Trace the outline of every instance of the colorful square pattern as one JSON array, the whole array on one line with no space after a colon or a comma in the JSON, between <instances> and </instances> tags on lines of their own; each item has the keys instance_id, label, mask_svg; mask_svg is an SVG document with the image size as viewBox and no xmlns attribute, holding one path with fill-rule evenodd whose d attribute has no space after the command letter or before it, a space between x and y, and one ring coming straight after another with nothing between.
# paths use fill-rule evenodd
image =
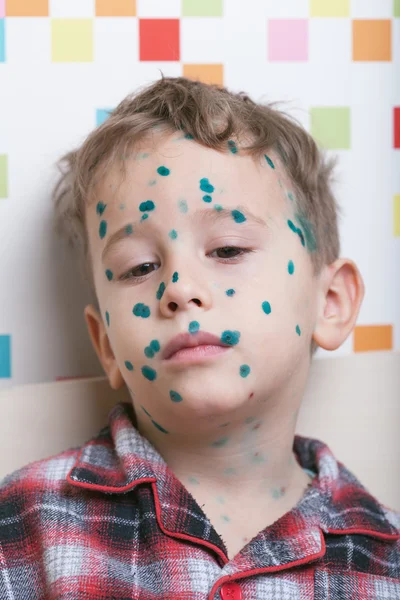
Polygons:
<instances>
[{"instance_id":1,"label":"colorful square pattern","mask_svg":"<svg viewBox=\"0 0 400 600\"><path fill-rule=\"evenodd\" d=\"M0 19L0 62L5 62L6 58L6 21L4 18Z\"/></svg>"},{"instance_id":2,"label":"colorful square pattern","mask_svg":"<svg viewBox=\"0 0 400 600\"><path fill-rule=\"evenodd\" d=\"M392 24L390 20L383 20L365 19L359 20L355 19L352 23L353 31L353 61L391 61L392 57Z\"/></svg>"},{"instance_id":3,"label":"colorful square pattern","mask_svg":"<svg viewBox=\"0 0 400 600\"><path fill-rule=\"evenodd\" d=\"M182 16L189 17L219 17L223 16L223 0L182 0Z\"/></svg>"},{"instance_id":4,"label":"colorful square pattern","mask_svg":"<svg viewBox=\"0 0 400 600\"><path fill-rule=\"evenodd\" d=\"M107 109L102 108L104 109L97 109L96 112L96 127L100 126L109 116L110 112L114 109L107 108Z\"/></svg>"},{"instance_id":5,"label":"colorful square pattern","mask_svg":"<svg viewBox=\"0 0 400 600\"><path fill-rule=\"evenodd\" d=\"M400 107L395 107L394 110L394 141L393 139L395 149L400 149Z\"/></svg>"},{"instance_id":6,"label":"colorful square pattern","mask_svg":"<svg viewBox=\"0 0 400 600\"><path fill-rule=\"evenodd\" d=\"M180 61L180 19L139 19L140 61Z\"/></svg>"},{"instance_id":7,"label":"colorful square pattern","mask_svg":"<svg viewBox=\"0 0 400 600\"><path fill-rule=\"evenodd\" d=\"M49 0L6 0L6 16L33 17L40 17L49 16Z\"/></svg>"},{"instance_id":8,"label":"colorful square pattern","mask_svg":"<svg viewBox=\"0 0 400 600\"><path fill-rule=\"evenodd\" d=\"M311 127L310 134L326 149L339 150L350 149L350 107L314 107L310 109Z\"/></svg>"},{"instance_id":9,"label":"colorful square pattern","mask_svg":"<svg viewBox=\"0 0 400 600\"><path fill-rule=\"evenodd\" d=\"M7 155L0 155L0 198L8 198L8 159Z\"/></svg>"},{"instance_id":10,"label":"colorful square pattern","mask_svg":"<svg viewBox=\"0 0 400 600\"><path fill-rule=\"evenodd\" d=\"M400 17L400 0L393 0L394 2L394 17Z\"/></svg>"},{"instance_id":11,"label":"colorful square pattern","mask_svg":"<svg viewBox=\"0 0 400 600\"><path fill-rule=\"evenodd\" d=\"M350 17L350 0L311 0L310 7L310 16L315 17Z\"/></svg>"},{"instance_id":12,"label":"colorful square pattern","mask_svg":"<svg viewBox=\"0 0 400 600\"><path fill-rule=\"evenodd\" d=\"M11 378L11 335L0 335L0 378Z\"/></svg>"},{"instance_id":13,"label":"colorful square pattern","mask_svg":"<svg viewBox=\"0 0 400 600\"><path fill-rule=\"evenodd\" d=\"M107 17L112 17L136 16L136 0L96 0L95 8L95 12L96 16Z\"/></svg>"},{"instance_id":14,"label":"colorful square pattern","mask_svg":"<svg viewBox=\"0 0 400 600\"><path fill-rule=\"evenodd\" d=\"M383 325L359 325L354 328L353 347L354 352L379 351L393 350L393 326L389 324Z\"/></svg>"}]
</instances>

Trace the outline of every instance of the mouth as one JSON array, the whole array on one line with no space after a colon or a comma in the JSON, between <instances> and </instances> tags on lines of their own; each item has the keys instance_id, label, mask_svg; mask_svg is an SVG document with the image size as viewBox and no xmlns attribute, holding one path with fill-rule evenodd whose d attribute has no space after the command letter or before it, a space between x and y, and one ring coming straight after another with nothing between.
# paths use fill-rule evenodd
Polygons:
<instances>
[{"instance_id":1,"label":"mouth","mask_svg":"<svg viewBox=\"0 0 400 600\"><path fill-rule=\"evenodd\" d=\"M200 331L194 334L186 333L182 333L172 338L165 348L162 357L164 361L187 362L192 362L197 360L219 355L232 348L229 345L225 344L216 336L208 332Z\"/></svg>"}]
</instances>

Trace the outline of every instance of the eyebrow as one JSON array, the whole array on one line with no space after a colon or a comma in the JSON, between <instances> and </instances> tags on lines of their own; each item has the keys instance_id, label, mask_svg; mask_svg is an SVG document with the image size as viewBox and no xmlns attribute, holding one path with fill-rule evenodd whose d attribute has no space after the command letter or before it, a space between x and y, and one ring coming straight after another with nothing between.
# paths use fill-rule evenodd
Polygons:
<instances>
[{"instance_id":1,"label":"eyebrow","mask_svg":"<svg viewBox=\"0 0 400 600\"><path fill-rule=\"evenodd\" d=\"M222 208L218 209L199 209L187 215L190 223L203 224L210 226L218 222L229 221L234 221L232 214L233 210L239 211L245 216L246 221L238 223L238 225L246 224L268 229L268 224L264 219L256 215L249 209L245 206L240 205L233 209ZM150 218L143 221L131 222L127 223L120 228L109 237L102 252L102 262L104 262L106 256L112 247L122 240L133 236L142 237L146 235L143 230L132 231L128 234L128 228L142 227L146 222L146 225L154 226Z\"/></svg>"}]
</instances>

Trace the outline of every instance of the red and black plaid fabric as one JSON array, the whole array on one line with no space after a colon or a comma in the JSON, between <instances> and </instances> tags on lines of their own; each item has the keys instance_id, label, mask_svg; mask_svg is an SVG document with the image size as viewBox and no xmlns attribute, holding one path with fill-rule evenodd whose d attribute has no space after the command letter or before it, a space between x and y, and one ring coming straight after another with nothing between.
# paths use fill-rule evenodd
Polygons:
<instances>
[{"instance_id":1,"label":"red and black plaid fabric","mask_svg":"<svg viewBox=\"0 0 400 600\"><path fill-rule=\"evenodd\" d=\"M293 449L300 466L317 474L296 507L260 532L230 561L223 541L191 494L175 476L153 445L138 432L132 404L122 402L109 412L109 424L83 446L25 466L4 478L0 485L0 600L89 600L93 599L188 600L298 600L400 600L400 514L382 505L332 453L321 440L295 435Z\"/></svg>"}]
</instances>

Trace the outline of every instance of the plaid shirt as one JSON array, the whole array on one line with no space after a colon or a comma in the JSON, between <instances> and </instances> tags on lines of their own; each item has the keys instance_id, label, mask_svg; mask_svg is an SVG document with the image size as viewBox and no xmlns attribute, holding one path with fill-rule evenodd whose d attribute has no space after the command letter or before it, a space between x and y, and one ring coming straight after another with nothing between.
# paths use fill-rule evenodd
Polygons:
<instances>
[{"instance_id":1,"label":"plaid shirt","mask_svg":"<svg viewBox=\"0 0 400 600\"><path fill-rule=\"evenodd\" d=\"M188 600L309 600L400 600L400 514L380 504L342 463L337 461L327 445L318 440L295 435L293 449L300 466L317 474L296 507L260 532L230 561L223 541L195 500L173 473L151 443L137 431L135 415L132 404L121 402L110 411L108 425L80 448L70 449L52 457L31 463L5 477L0 485L0 600L89 600L93 599Z\"/></svg>"}]
</instances>

